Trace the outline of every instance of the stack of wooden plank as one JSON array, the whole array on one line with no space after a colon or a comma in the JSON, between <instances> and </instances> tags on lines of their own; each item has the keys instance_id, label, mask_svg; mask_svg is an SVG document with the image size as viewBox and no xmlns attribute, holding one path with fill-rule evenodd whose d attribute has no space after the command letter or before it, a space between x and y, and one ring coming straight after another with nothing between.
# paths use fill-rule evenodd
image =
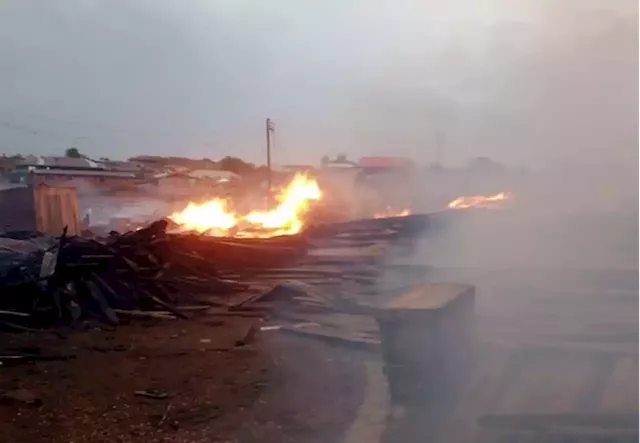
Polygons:
<instances>
[{"instance_id":1,"label":"stack of wooden plank","mask_svg":"<svg viewBox=\"0 0 640 443\"><path fill-rule=\"evenodd\" d=\"M306 232L315 246L319 242L324 246L341 247L366 246L415 238L427 232L434 233L447 224L454 211L445 211L437 213L424 213L390 217L386 218L366 219L319 225L311 228Z\"/></svg>"},{"instance_id":2,"label":"stack of wooden plank","mask_svg":"<svg viewBox=\"0 0 640 443\"><path fill-rule=\"evenodd\" d=\"M63 234L52 248L27 255L25 260L8 262L0 284L0 324L17 329L73 322L85 317L93 317L114 324L118 323L119 315L130 315L134 312L161 310L183 318L188 316L175 305L192 302L198 294L229 294L248 289L248 285L227 278L240 270L245 272L255 269L289 266L305 254L306 245L303 237L260 239L251 242L192 235L168 235L165 231L167 222L160 220L143 229L122 235L113 232L111 237L102 241Z\"/></svg>"},{"instance_id":3,"label":"stack of wooden plank","mask_svg":"<svg viewBox=\"0 0 640 443\"><path fill-rule=\"evenodd\" d=\"M201 305L203 299L218 306L229 307L247 295L260 294L284 282L294 282L337 290L348 285L370 286L375 285L386 245L403 236L412 235L424 227L426 218L413 216L393 219L382 219L332 225L311 229L299 235L265 238L223 238L194 234L167 234L168 221L160 220L136 231L120 234L113 232L106 238L98 239L67 235L66 231L58 238L50 238L38 244L54 246L42 247L35 252L13 255L9 262L0 260L0 297L0 326L21 329L73 323L89 317L117 325L121 316L167 316L185 318L189 315L181 306ZM243 305L251 304L260 297L249 298ZM28 233L20 233L20 239L28 239Z\"/></svg>"}]
</instances>

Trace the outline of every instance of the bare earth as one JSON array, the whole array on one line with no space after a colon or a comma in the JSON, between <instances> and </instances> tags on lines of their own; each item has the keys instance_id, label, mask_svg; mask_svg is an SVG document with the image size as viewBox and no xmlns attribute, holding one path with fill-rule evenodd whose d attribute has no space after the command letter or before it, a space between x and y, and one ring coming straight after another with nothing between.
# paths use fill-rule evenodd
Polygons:
<instances>
[{"instance_id":1,"label":"bare earth","mask_svg":"<svg viewBox=\"0 0 640 443\"><path fill-rule=\"evenodd\" d=\"M64 338L51 334L3 334L4 353L10 353L13 348L38 347L44 355L76 355L73 359L65 361L41 361L2 368L0 372L0 392L5 394L14 390L25 390L42 401L40 406L4 398L0 406L0 441L8 443L53 442L146 442L155 441L178 442L338 442L354 417L363 395L363 368L361 359L350 356L349 352L315 341L293 336L277 331L258 332L255 341L245 346L236 346L255 319L206 316L185 321L159 320L153 323L138 321L115 329L97 328L69 334ZM146 389L169 395L162 399L149 398L135 394Z\"/></svg>"}]
</instances>

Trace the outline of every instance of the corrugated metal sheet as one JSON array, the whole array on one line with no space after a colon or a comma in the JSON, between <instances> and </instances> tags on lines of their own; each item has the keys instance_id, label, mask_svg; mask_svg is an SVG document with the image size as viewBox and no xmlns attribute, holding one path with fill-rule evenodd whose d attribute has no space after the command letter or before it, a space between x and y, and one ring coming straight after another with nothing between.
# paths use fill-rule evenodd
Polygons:
<instances>
[{"instance_id":1,"label":"corrugated metal sheet","mask_svg":"<svg viewBox=\"0 0 640 443\"><path fill-rule=\"evenodd\" d=\"M57 168L98 168L101 166L89 159L82 157L66 157L54 156L31 156L31 154L18 163L23 166L43 166Z\"/></svg>"},{"instance_id":2,"label":"corrugated metal sheet","mask_svg":"<svg viewBox=\"0 0 640 443\"><path fill-rule=\"evenodd\" d=\"M135 174L130 172L98 170L74 170L50 168L51 169L38 169L31 171L32 174L41 175L50 175L54 176L58 175L84 177L102 177L135 178Z\"/></svg>"}]
</instances>

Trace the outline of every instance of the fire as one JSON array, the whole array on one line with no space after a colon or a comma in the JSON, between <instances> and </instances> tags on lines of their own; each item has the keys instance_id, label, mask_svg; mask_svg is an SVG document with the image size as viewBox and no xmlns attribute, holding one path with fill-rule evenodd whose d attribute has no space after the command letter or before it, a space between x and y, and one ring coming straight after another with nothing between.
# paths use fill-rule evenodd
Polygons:
<instances>
[{"instance_id":1,"label":"fire","mask_svg":"<svg viewBox=\"0 0 640 443\"><path fill-rule=\"evenodd\" d=\"M245 218L250 223L260 226L265 229L274 229L285 232L279 235L293 234L299 232L302 228L303 223L299 216L308 210L310 201L317 200L321 198L321 192L316 181L308 179L305 175L296 175L293 180L284 190L280 195L278 199L280 203L274 210L266 212L254 211L248 214Z\"/></svg>"},{"instance_id":2,"label":"fire","mask_svg":"<svg viewBox=\"0 0 640 443\"><path fill-rule=\"evenodd\" d=\"M239 221L236 215L228 211L226 201L219 199L214 199L202 204L189 203L183 211L174 213L170 217L173 221L191 230L195 230L199 232L212 231L215 233L226 232L233 228Z\"/></svg>"},{"instance_id":3,"label":"fire","mask_svg":"<svg viewBox=\"0 0 640 443\"><path fill-rule=\"evenodd\" d=\"M316 181L298 173L277 197L278 206L271 211L253 211L243 215L231 211L223 199L213 199L202 204L190 203L184 210L172 214L169 218L186 229L218 236L265 237L296 234L302 230L304 223L302 218L309 208L311 202L321 198L321 193Z\"/></svg>"},{"instance_id":4,"label":"fire","mask_svg":"<svg viewBox=\"0 0 640 443\"><path fill-rule=\"evenodd\" d=\"M385 211L380 213L375 213L374 218L378 219L383 218L404 217L410 215L411 213L410 209L405 209L401 211L395 211L389 207L387 207Z\"/></svg>"},{"instance_id":5,"label":"fire","mask_svg":"<svg viewBox=\"0 0 640 443\"><path fill-rule=\"evenodd\" d=\"M488 196L461 196L452 201L448 204L448 208L455 209L478 208L490 208L494 207L498 204L511 198L509 194L505 192L501 192L494 195Z\"/></svg>"}]
</instances>

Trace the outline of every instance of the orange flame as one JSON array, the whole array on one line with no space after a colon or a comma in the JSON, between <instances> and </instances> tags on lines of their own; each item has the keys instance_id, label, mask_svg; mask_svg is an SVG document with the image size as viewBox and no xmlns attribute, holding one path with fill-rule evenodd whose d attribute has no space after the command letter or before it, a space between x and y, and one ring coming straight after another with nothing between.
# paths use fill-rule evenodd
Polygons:
<instances>
[{"instance_id":1,"label":"orange flame","mask_svg":"<svg viewBox=\"0 0 640 443\"><path fill-rule=\"evenodd\" d=\"M186 229L201 232L209 232L215 235L224 235L238 223L239 219L234 213L228 211L226 202L221 199L214 199L201 204L191 203L183 210L172 214L169 218Z\"/></svg>"},{"instance_id":2,"label":"orange flame","mask_svg":"<svg viewBox=\"0 0 640 443\"><path fill-rule=\"evenodd\" d=\"M383 218L403 217L407 216L411 214L411 212L409 209L405 209L401 211L395 211L393 210L389 207L387 207L386 211L379 213L374 214L374 218L378 219Z\"/></svg>"},{"instance_id":3,"label":"orange flame","mask_svg":"<svg viewBox=\"0 0 640 443\"><path fill-rule=\"evenodd\" d=\"M502 202L510 199L511 197L507 192L501 192L497 194L489 196L462 196L455 199L448 204L448 208L455 209L478 208L491 208Z\"/></svg>"},{"instance_id":4,"label":"orange flame","mask_svg":"<svg viewBox=\"0 0 640 443\"><path fill-rule=\"evenodd\" d=\"M172 214L169 218L186 229L218 236L265 237L296 234L302 230L304 223L301 217L308 211L311 201L320 199L321 193L316 181L301 174L297 174L294 178L277 197L279 204L275 209L268 211L253 211L244 215L237 214L229 210L225 201L220 199L213 199L202 204L190 203L184 210Z\"/></svg>"}]
</instances>

